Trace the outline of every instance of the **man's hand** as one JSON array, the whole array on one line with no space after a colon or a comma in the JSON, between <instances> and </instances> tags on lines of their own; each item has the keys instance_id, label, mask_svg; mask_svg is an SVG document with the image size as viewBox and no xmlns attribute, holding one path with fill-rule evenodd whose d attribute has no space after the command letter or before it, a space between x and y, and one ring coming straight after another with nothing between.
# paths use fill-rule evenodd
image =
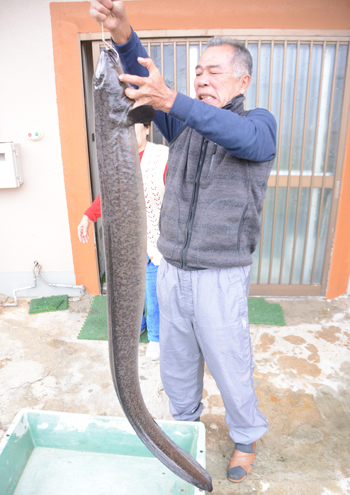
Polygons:
<instances>
[{"instance_id":1,"label":"man's hand","mask_svg":"<svg viewBox=\"0 0 350 495\"><path fill-rule=\"evenodd\" d=\"M78 237L80 241L81 242L85 244L89 241L90 237L88 232L91 222L90 218L88 216L84 215L79 225L78 226Z\"/></svg>"},{"instance_id":2,"label":"man's hand","mask_svg":"<svg viewBox=\"0 0 350 495\"><path fill-rule=\"evenodd\" d=\"M143 77L126 74L119 75L121 81L135 85L139 87L139 89L129 87L125 90L125 94L132 99L137 100L137 106L148 104L153 106L155 110L161 110L167 113L169 112L175 100L177 93L173 90L167 87L159 71L151 58L143 58L139 57L138 62L149 70L149 77Z\"/></svg>"},{"instance_id":3,"label":"man's hand","mask_svg":"<svg viewBox=\"0 0 350 495\"><path fill-rule=\"evenodd\" d=\"M131 28L126 13L125 7L122 1L102 0L91 0L90 15L101 25L103 22L103 26L110 32L114 42L118 44L125 44L131 36Z\"/></svg>"}]
</instances>

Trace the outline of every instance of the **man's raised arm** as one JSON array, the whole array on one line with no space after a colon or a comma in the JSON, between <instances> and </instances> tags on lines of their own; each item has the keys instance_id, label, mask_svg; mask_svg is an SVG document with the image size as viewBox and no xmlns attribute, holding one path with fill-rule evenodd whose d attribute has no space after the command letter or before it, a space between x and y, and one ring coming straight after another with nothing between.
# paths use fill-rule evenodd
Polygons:
<instances>
[{"instance_id":1,"label":"man's raised arm","mask_svg":"<svg viewBox=\"0 0 350 495\"><path fill-rule=\"evenodd\" d=\"M130 26L123 1L99 0L91 0L90 14L98 23L108 29L111 35L113 43L120 56L121 61L125 73L121 78L124 82L132 84L137 88L130 87L126 89L126 95L132 99L137 100L137 105L150 104L156 109L155 123L165 138L170 142L183 127L183 123L167 115L176 99L176 92L167 87L158 69L148 55L137 36Z\"/></svg>"}]
</instances>

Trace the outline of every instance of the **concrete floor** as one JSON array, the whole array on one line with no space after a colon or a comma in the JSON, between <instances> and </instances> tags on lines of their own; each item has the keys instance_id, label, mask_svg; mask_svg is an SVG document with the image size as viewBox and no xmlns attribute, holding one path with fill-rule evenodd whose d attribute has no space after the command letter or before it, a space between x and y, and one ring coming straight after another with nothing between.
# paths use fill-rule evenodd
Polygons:
<instances>
[{"instance_id":1,"label":"concrete floor","mask_svg":"<svg viewBox=\"0 0 350 495\"><path fill-rule=\"evenodd\" d=\"M234 485L226 480L226 468L233 449L224 418L224 408L219 392L208 370L205 374L204 409L201 418L207 430L207 469L213 478L214 495L238 494L299 495L317 495L350 494L350 298L345 296L331 301L321 298L269 298L269 302L279 302L283 308L287 327L250 325L256 362L255 382L261 410L269 420L270 430L257 444L255 467L247 479L239 485ZM106 341L77 341L77 336L88 312L92 298L87 294L82 301L70 302L70 310L33 315L28 315L29 299L19 299L18 307L0 308L0 439L20 409L28 408L114 416L123 416L111 381ZM140 382L145 401L154 418L171 419L167 399L160 379L158 362L149 361L145 356L146 344L140 344Z\"/></svg>"}]
</instances>

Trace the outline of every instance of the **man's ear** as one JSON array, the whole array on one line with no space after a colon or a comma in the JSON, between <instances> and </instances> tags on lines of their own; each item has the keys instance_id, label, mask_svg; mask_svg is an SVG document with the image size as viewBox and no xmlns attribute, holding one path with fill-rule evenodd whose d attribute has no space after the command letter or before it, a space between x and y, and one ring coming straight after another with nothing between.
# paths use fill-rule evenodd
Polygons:
<instances>
[{"instance_id":1,"label":"man's ear","mask_svg":"<svg viewBox=\"0 0 350 495\"><path fill-rule=\"evenodd\" d=\"M251 81L251 76L247 74L243 76L242 75L241 81L241 85L240 94L244 94L248 88Z\"/></svg>"}]
</instances>

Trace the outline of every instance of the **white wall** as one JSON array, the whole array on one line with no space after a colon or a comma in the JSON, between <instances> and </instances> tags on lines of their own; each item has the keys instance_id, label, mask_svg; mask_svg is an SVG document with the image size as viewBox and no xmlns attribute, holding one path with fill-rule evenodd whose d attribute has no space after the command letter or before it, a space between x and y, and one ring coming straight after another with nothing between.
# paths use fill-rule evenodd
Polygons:
<instances>
[{"instance_id":1,"label":"white wall","mask_svg":"<svg viewBox=\"0 0 350 495\"><path fill-rule=\"evenodd\" d=\"M60 283L75 284L75 280L65 192L58 122L49 0L11 1L0 0L0 141L13 141L20 144L24 183L17 189L0 189L0 208L1 216L0 239L0 293L11 295L14 288L32 285L32 269L35 259L42 263L43 273L51 283ZM34 126L39 128L45 133L41 141L30 141L27 137L28 130ZM38 290L17 295L43 295ZM52 294L68 292L53 289Z\"/></svg>"}]
</instances>

